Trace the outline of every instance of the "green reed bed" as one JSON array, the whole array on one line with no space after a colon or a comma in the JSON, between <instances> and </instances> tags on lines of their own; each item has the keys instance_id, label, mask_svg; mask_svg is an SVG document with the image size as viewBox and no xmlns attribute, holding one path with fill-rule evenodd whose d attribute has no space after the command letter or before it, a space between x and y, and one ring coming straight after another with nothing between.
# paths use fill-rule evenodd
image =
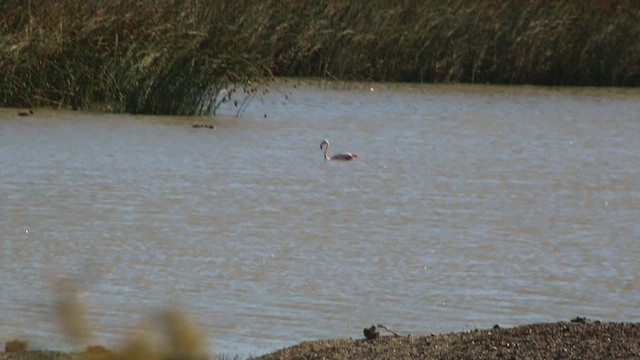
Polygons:
<instances>
[{"instance_id":1,"label":"green reed bed","mask_svg":"<svg viewBox=\"0 0 640 360\"><path fill-rule=\"evenodd\" d=\"M499 83L518 84L633 86L640 84L640 3L631 1L601 0L574 1L570 0L470 0L442 1L436 0L395 2L375 1L327 1L322 4L291 2L285 13L297 15L279 20L283 27L274 35L279 39L269 46L277 51L273 56L274 72L291 76L331 76L342 79L366 79L378 81ZM288 42L294 46L281 46Z\"/></svg>"},{"instance_id":2,"label":"green reed bed","mask_svg":"<svg viewBox=\"0 0 640 360\"><path fill-rule=\"evenodd\" d=\"M232 15L241 13L245 10L219 0L214 7L204 1L160 1L98 0L94 1L68 0L53 2L42 0L19 0L0 5L0 15L2 31L0 39L0 101L6 106L40 106L93 108L140 113L165 114L191 114L196 109L203 93L217 93L210 87L221 88L230 83L239 83L261 74L260 61L254 54L242 51L234 41L233 28L227 24Z\"/></svg>"},{"instance_id":3,"label":"green reed bed","mask_svg":"<svg viewBox=\"0 0 640 360\"><path fill-rule=\"evenodd\" d=\"M640 86L640 3L632 0L433 0L396 2L377 0L300 1L222 0L84 0L10 0L0 5L0 104L7 106L40 106L93 108L140 113L171 114L213 113L219 104L218 91L228 86L252 92L257 89L247 81L274 76L322 77L351 80L567 85Z\"/></svg>"}]
</instances>

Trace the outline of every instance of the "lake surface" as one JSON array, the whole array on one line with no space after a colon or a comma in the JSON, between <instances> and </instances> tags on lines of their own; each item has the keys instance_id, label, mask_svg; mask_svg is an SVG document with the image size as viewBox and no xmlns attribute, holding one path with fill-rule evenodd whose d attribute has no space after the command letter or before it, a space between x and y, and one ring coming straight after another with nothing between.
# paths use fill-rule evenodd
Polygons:
<instances>
[{"instance_id":1,"label":"lake surface","mask_svg":"<svg viewBox=\"0 0 640 360\"><path fill-rule=\"evenodd\" d=\"M16 109L0 109L0 339L24 338L32 348L74 349L89 343L115 346L142 327L157 327L156 314L164 308L180 309L199 325L210 351L234 355L258 355L307 340L343 337L362 338L362 328L381 323L400 333L415 335L565 320L580 316L607 321L640 322L640 90L439 85L416 86L375 84L301 84L291 81L276 84L260 99L254 99L240 118L231 104L219 118L161 117L37 110L34 117L18 117ZM69 295L86 306L92 337L81 344L65 340L57 320L56 300ZM351 151L362 157L354 162L324 161L319 145L324 137L331 141L329 152ZM195 122L214 122L216 130L191 128Z\"/></svg>"}]
</instances>

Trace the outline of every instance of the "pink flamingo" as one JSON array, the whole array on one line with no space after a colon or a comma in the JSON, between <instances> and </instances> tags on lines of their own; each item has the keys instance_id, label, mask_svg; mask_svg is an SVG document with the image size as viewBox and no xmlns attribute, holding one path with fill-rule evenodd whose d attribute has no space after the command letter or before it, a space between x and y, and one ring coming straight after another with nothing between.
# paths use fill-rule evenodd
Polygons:
<instances>
[{"instance_id":1,"label":"pink flamingo","mask_svg":"<svg viewBox=\"0 0 640 360\"><path fill-rule=\"evenodd\" d=\"M339 153L332 156L327 155L327 153L329 146L329 142L326 138L320 143L320 148L324 150L324 156L325 160L345 160L345 161L357 159L360 157L356 154L350 153L349 152L343 153Z\"/></svg>"}]
</instances>

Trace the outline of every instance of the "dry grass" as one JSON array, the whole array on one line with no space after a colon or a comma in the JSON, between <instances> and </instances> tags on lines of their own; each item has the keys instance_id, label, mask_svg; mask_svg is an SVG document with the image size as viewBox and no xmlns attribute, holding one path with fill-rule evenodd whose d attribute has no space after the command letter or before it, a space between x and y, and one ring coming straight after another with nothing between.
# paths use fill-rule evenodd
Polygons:
<instances>
[{"instance_id":1,"label":"dry grass","mask_svg":"<svg viewBox=\"0 0 640 360\"><path fill-rule=\"evenodd\" d=\"M84 348L84 352L32 351L27 351L27 341L17 339L7 341L5 347L5 354L19 353L19 355L12 355L6 359L35 359L39 360L62 359L123 360L199 360L212 358L205 348L205 338L203 334L193 321L182 312L175 309L164 310L151 317L151 323L143 327L136 334L123 334L126 339L112 349L107 348L101 345L87 345L92 338L92 327L88 319L89 307L82 294L87 281L86 277L70 277L66 276L57 280L55 284L55 300L53 310L58 319L60 330L66 335L69 342L79 348Z\"/></svg>"},{"instance_id":2,"label":"dry grass","mask_svg":"<svg viewBox=\"0 0 640 360\"><path fill-rule=\"evenodd\" d=\"M14 339L7 341L5 345L5 352L9 353L14 352L24 351L27 350L28 344L28 342L24 340L17 339Z\"/></svg>"}]
</instances>

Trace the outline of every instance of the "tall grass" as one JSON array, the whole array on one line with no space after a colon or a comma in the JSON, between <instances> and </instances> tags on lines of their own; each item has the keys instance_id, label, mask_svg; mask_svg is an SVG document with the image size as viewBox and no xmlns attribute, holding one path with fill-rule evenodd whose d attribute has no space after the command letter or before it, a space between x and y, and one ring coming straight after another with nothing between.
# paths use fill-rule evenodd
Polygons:
<instances>
[{"instance_id":1,"label":"tall grass","mask_svg":"<svg viewBox=\"0 0 640 360\"><path fill-rule=\"evenodd\" d=\"M256 91L247 81L272 76L312 76L350 80L616 86L639 86L640 79L640 2L629 0L426 0L422 1L346 0L322 1L280 0L140 0L58 0L9 0L0 4L0 104L7 106L43 106L93 108L141 113L167 113L188 114L214 112L222 99L217 97L220 90L239 87L247 91Z\"/></svg>"},{"instance_id":2,"label":"tall grass","mask_svg":"<svg viewBox=\"0 0 640 360\"><path fill-rule=\"evenodd\" d=\"M245 8L233 2L186 0L163 1L159 0L98 0L94 1L64 0L53 2L42 0L16 0L0 5L0 27L4 29L0 38L0 89L0 100L4 105L35 106L101 107L107 110L157 114L191 114L205 92L214 97L220 89L235 83L242 87L246 80L262 74L259 61L253 53L239 51L233 19L243 14Z\"/></svg>"},{"instance_id":3,"label":"tall grass","mask_svg":"<svg viewBox=\"0 0 640 360\"><path fill-rule=\"evenodd\" d=\"M282 26L288 31L276 31L277 42L271 44L274 73L292 76L331 76L342 79L367 79L377 81L499 83L508 84L640 86L640 2L620 0L462 0L446 1L434 0L394 2L375 0L371 1L325 1L320 4L289 2L285 13L292 14Z\"/></svg>"}]
</instances>

